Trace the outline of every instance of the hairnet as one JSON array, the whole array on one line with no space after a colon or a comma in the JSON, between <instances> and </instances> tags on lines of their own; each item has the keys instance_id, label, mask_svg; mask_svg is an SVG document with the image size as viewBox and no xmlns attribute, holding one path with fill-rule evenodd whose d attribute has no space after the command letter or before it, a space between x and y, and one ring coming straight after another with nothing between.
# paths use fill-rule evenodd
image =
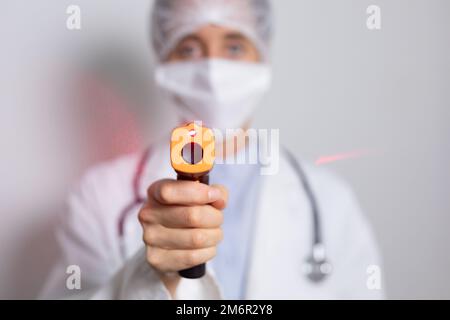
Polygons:
<instances>
[{"instance_id":1,"label":"hairnet","mask_svg":"<svg viewBox=\"0 0 450 320\"><path fill-rule=\"evenodd\" d=\"M231 28L237 30L249 38L256 46L264 60L267 59L272 28L272 13L270 0L155 0L152 16L152 37L154 48L159 60L164 60L181 39L203 26L207 24L212 24Z\"/></svg>"}]
</instances>

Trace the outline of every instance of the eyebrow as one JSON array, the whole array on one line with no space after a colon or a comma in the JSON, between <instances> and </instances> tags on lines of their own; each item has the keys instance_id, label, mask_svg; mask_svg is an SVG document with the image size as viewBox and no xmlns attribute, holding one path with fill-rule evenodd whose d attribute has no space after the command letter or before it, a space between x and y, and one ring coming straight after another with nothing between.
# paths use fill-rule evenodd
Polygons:
<instances>
[{"instance_id":1,"label":"eyebrow","mask_svg":"<svg viewBox=\"0 0 450 320\"><path fill-rule=\"evenodd\" d=\"M191 35L188 35L183 38L178 42L181 43L188 40L193 40L201 42L201 38L193 34L189 34Z\"/></svg>"},{"instance_id":2,"label":"eyebrow","mask_svg":"<svg viewBox=\"0 0 450 320\"><path fill-rule=\"evenodd\" d=\"M235 40L240 40L249 41L249 39L247 37L242 34L237 32L232 32L234 33L228 33L225 37L226 39Z\"/></svg>"}]
</instances>

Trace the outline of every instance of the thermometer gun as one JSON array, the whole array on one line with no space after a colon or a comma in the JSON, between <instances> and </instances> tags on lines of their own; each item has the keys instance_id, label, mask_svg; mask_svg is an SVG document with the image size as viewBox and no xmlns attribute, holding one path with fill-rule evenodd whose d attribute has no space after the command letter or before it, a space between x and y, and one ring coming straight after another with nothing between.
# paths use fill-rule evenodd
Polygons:
<instances>
[{"instance_id":1,"label":"thermometer gun","mask_svg":"<svg viewBox=\"0 0 450 320\"><path fill-rule=\"evenodd\" d=\"M197 181L198 183L209 184L209 173L213 167L215 156L215 150L214 135L211 129L202 126L196 123L190 123L185 126L179 127L173 130L171 138L170 151L171 164L177 174L177 180ZM202 277L205 273L205 263L191 268L183 270L179 272L180 276L187 278L194 279Z\"/></svg>"}]
</instances>

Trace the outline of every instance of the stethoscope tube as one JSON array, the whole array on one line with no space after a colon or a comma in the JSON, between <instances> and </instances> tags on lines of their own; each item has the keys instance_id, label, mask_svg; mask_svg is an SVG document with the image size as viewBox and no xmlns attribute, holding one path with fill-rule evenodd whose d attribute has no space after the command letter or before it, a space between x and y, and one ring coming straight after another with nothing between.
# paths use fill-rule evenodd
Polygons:
<instances>
[{"instance_id":1,"label":"stethoscope tube","mask_svg":"<svg viewBox=\"0 0 450 320\"><path fill-rule=\"evenodd\" d=\"M311 251L304 264L304 271L308 279L315 283L323 281L332 271L332 265L327 259L321 232L322 231L318 203L312 188L306 175L302 167L293 154L288 149L283 149L289 162L297 174L299 178L302 187L309 201L312 219L312 240ZM126 258L125 249L123 246L124 240L124 228L126 219L134 208L145 203L146 199L140 196L139 189L144 171L151 154L151 148L147 148L137 165L132 184L133 190L133 200L120 212L118 223L118 235L122 245L121 252L123 258ZM191 271L187 271L186 277L197 278L199 274L204 273L204 264L191 275Z\"/></svg>"},{"instance_id":2,"label":"stethoscope tube","mask_svg":"<svg viewBox=\"0 0 450 320\"><path fill-rule=\"evenodd\" d=\"M321 282L325 277L331 273L332 267L326 257L325 247L323 243L321 231L321 224L318 203L308 179L302 167L294 155L289 150L284 149L287 158L293 168L296 172L305 193L309 200L311 213L312 213L312 227L313 233L311 251L310 255L306 260L304 266L304 271L311 282Z\"/></svg>"},{"instance_id":3,"label":"stethoscope tube","mask_svg":"<svg viewBox=\"0 0 450 320\"><path fill-rule=\"evenodd\" d=\"M145 203L146 199L140 195L139 189L141 185L142 176L143 176L146 165L150 157L151 153L151 148L147 148L139 160L138 164L134 173L133 179L132 181L133 199L128 205L123 208L119 215L118 224L118 234L120 246L120 252L121 256L125 259L126 255L126 250L124 242L125 226L125 222L128 216L128 215L132 213L134 208L142 205Z\"/></svg>"}]
</instances>

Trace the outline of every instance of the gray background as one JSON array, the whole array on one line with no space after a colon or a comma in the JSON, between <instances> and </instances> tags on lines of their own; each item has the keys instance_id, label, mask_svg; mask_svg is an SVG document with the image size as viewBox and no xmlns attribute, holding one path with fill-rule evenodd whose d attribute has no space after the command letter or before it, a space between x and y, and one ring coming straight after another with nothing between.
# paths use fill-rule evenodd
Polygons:
<instances>
[{"instance_id":1,"label":"gray background","mask_svg":"<svg viewBox=\"0 0 450 320\"><path fill-rule=\"evenodd\" d=\"M384 258L383 274L389 298L450 298L449 210L450 164L450 36L450 2L445 0L396 0L386 1L344 0L308 0L275 1L276 19L276 36L273 49L275 77L274 87L260 110L256 123L261 127L280 128L282 141L300 155L313 161L319 156L364 149L376 150L370 156L338 162L328 165L351 183L374 227ZM21 0L3 2L0 23L1 50L0 57L0 113L2 153L0 171L0 298L35 298L57 252L51 233L55 213L59 211L70 183L91 163L122 153L120 148L93 159L86 148L88 137L83 127L94 111L86 108L83 112L73 107L81 102L72 93L71 80L84 72L106 79L127 101L146 142L152 141L170 122L170 117L157 107L158 102L154 100L151 77L153 61L149 44L148 14L150 2L139 0L125 1L28 1ZM66 9L69 4L80 4L82 12L82 30L69 32L65 27ZM382 30L370 32L366 27L366 7L371 4L380 5L382 12Z\"/></svg>"}]
</instances>

